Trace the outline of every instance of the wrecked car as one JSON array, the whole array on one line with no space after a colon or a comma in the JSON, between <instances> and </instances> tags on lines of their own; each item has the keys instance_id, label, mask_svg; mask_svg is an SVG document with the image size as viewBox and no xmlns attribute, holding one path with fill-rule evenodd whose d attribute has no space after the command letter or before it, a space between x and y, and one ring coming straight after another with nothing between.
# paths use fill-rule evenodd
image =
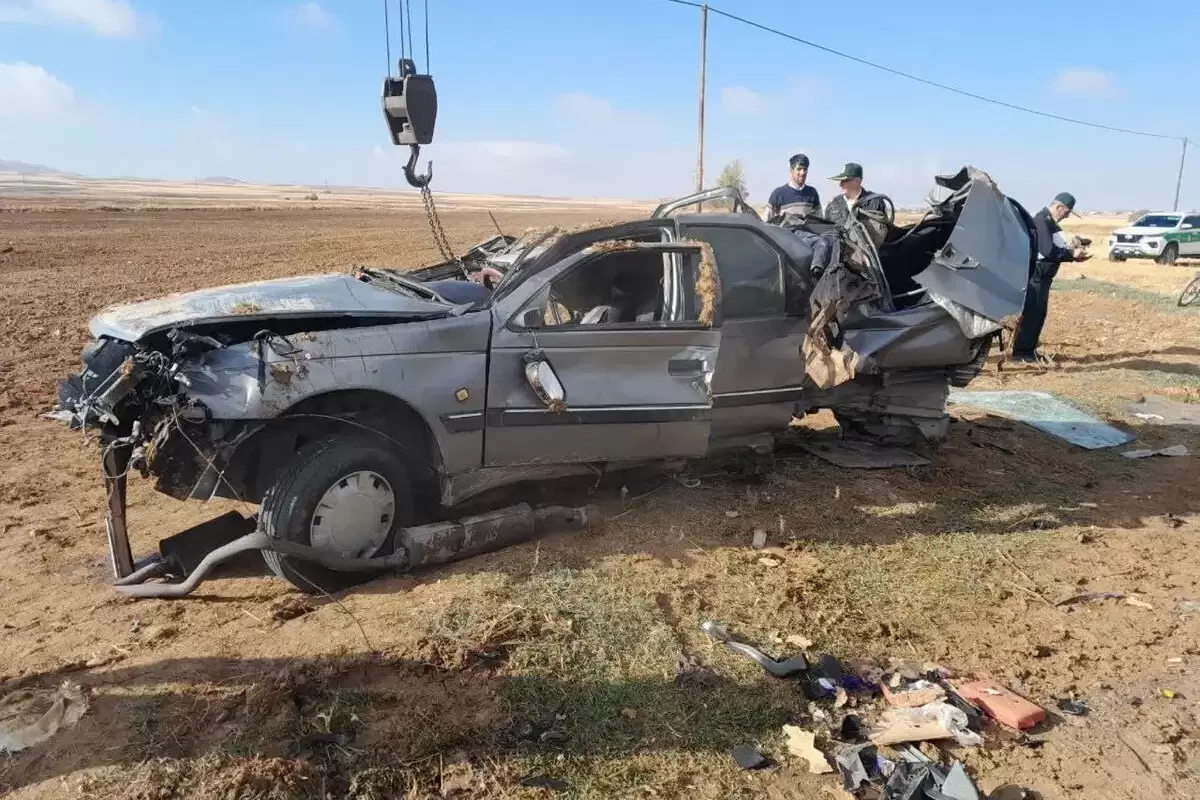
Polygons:
<instances>
[{"instance_id":1,"label":"wrecked car","mask_svg":"<svg viewBox=\"0 0 1200 800\"><path fill-rule=\"evenodd\" d=\"M996 334L1022 309L1026 279L1036 254L1030 216L983 172L966 168L936 179L937 198L922 219L906 226L862 212L839 227L812 215L762 220L733 189L713 190L665 204L647 218L612 226L495 236L459 258L413 272L375 268L214 288L106 309L92 319L82 370L62 383L54 419L98 432L109 496L109 541L119 586L128 587L152 575L201 573L229 553L231 535L197 533L186 546L192 557L133 563L125 530L125 475L134 470L155 481L156 490L178 499L236 498L260 507L242 531L275 572L305 591L340 588L380 570L411 568L420 562L411 532L484 491L521 482L695 459L741 447L766 455L799 416L830 408L847 435L898 444L936 443L948 433L947 394L980 374ZM526 513L524 531L541 523Z\"/></svg>"}]
</instances>

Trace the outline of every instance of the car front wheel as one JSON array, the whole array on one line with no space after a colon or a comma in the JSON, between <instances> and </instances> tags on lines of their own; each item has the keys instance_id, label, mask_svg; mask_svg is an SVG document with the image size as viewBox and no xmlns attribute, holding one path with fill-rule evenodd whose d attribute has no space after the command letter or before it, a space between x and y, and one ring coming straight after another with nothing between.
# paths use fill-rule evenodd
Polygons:
<instances>
[{"instance_id":1,"label":"car front wheel","mask_svg":"<svg viewBox=\"0 0 1200 800\"><path fill-rule=\"evenodd\" d=\"M259 528L268 535L350 558L369 558L388 555L394 551L396 530L410 524L413 514L413 500L407 471L400 456L383 443L355 435L330 437L312 442L298 450L294 461L278 474L262 500ZM265 561L273 571L303 591L313 593L337 591L374 576L361 571L341 572L310 562L264 550Z\"/></svg>"},{"instance_id":2,"label":"car front wheel","mask_svg":"<svg viewBox=\"0 0 1200 800\"><path fill-rule=\"evenodd\" d=\"M1177 243L1171 242L1166 245L1157 262L1162 265L1172 266L1176 264L1179 252Z\"/></svg>"}]
</instances>

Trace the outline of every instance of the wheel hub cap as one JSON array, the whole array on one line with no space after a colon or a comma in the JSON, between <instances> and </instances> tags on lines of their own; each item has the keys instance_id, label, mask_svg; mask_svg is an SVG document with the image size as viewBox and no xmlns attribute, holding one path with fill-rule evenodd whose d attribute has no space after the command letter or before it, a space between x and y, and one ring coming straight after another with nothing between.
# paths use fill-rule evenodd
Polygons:
<instances>
[{"instance_id":1,"label":"wheel hub cap","mask_svg":"<svg viewBox=\"0 0 1200 800\"><path fill-rule=\"evenodd\" d=\"M336 481L325 493L319 502L313 516L310 529L310 540L313 547L356 558L371 557L381 548L393 523L395 510L395 495L387 481L378 473L363 470L351 473Z\"/></svg>"}]
</instances>

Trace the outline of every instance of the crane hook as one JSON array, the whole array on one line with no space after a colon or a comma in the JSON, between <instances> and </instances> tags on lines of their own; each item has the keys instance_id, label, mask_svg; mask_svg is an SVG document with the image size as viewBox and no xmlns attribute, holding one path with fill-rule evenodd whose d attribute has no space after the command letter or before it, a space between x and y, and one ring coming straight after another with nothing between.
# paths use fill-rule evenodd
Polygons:
<instances>
[{"instance_id":1,"label":"crane hook","mask_svg":"<svg viewBox=\"0 0 1200 800\"><path fill-rule=\"evenodd\" d=\"M422 189L428 186L432 178L432 162L427 162L427 169L425 175L417 175L415 171L416 169L416 163L420 153L420 146L413 143L410 147L410 156L404 168L404 174L408 183L415 188Z\"/></svg>"}]
</instances>

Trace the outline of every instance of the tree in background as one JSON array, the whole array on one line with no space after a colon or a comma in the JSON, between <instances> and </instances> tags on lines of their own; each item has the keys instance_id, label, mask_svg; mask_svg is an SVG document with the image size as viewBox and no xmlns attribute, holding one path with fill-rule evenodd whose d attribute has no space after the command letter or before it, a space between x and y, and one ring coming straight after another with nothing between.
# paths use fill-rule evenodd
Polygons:
<instances>
[{"instance_id":1,"label":"tree in background","mask_svg":"<svg viewBox=\"0 0 1200 800\"><path fill-rule=\"evenodd\" d=\"M741 164L740 160L734 160L724 167L717 181L717 185L721 187L731 187L736 188L744 199L748 198L749 192L745 177L744 170ZM728 207L732 204L725 202L724 205Z\"/></svg>"}]
</instances>

